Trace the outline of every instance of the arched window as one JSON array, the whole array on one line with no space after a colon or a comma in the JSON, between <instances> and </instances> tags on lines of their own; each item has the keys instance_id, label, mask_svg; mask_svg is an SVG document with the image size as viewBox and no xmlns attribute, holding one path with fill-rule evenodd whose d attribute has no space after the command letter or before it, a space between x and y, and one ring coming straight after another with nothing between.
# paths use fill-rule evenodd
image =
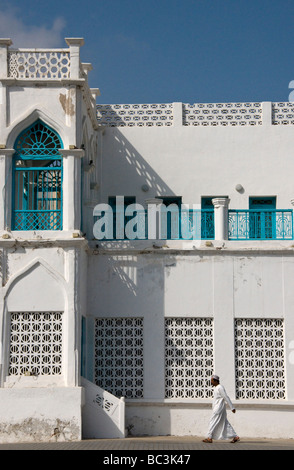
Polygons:
<instances>
[{"instance_id":1,"label":"arched window","mask_svg":"<svg viewBox=\"0 0 294 470\"><path fill-rule=\"evenodd\" d=\"M16 140L14 145L15 153L13 159L13 185L12 230L62 230L62 158L59 153L59 149L63 148L62 142L57 133L42 122L38 120L20 134Z\"/></svg>"}]
</instances>

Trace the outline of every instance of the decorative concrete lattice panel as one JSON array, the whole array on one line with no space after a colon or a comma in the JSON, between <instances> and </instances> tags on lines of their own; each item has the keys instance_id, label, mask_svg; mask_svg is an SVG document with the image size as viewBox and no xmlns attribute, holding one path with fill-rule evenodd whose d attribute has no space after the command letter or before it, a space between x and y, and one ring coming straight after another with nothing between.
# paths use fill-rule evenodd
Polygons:
<instances>
[{"instance_id":1,"label":"decorative concrete lattice panel","mask_svg":"<svg viewBox=\"0 0 294 470\"><path fill-rule=\"evenodd\" d=\"M9 375L23 375L27 374L32 375L60 375L62 371L62 312L16 312L11 314L10 321L10 350Z\"/></svg>"},{"instance_id":2,"label":"decorative concrete lattice panel","mask_svg":"<svg viewBox=\"0 0 294 470\"><path fill-rule=\"evenodd\" d=\"M70 56L68 51L50 51L44 50L40 51L20 50L18 51L12 51L8 53L8 76L12 78L23 79L66 79L70 77Z\"/></svg>"},{"instance_id":3,"label":"decorative concrete lattice panel","mask_svg":"<svg viewBox=\"0 0 294 470\"><path fill-rule=\"evenodd\" d=\"M284 367L285 363L284 356L284 327L282 319L237 319L235 322L235 349L236 371L236 396L240 399L285 399L285 374Z\"/></svg>"},{"instance_id":4,"label":"decorative concrete lattice panel","mask_svg":"<svg viewBox=\"0 0 294 470\"><path fill-rule=\"evenodd\" d=\"M199 103L193 104L183 104L183 125L186 126L253 126L262 124L262 107L261 103L209 103L207 104Z\"/></svg>"},{"instance_id":5,"label":"decorative concrete lattice panel","mask_svg":"<svg viewBox=\"0 0 294 470\"><path fill-rule=\"evenodd\" d=\"M143 398L143 318L103 318L101 319L96 319L95 326L95 383L102 388L118 397L133 398Z\"/></svg>"},{"instance_id":6,"label":"decorative concrete lattice panel","mask_svg":"<svg viewBox=\"0 0 294 470\"><path fill-rule=\"evenodd\" d=\"M293 125L294 123L294 103L292 102L279 102L275 103L272 103L272 124L275 125Z\"/></svg>"},{"instance_id":7,"label":"decorative concrete lattice panel","mask_svg":"<svg viewBox=\"0 0 294 470\"><path fill-rule=\"evenodd\" d=\"M184 399L201 398L207 398L212 396L212 388L210 383L210 379L213 372L213 320L205 318L167 318L165 321L165 398L180 398Z\"/></svg>"},{"instance_id":8,"label":"decorative concrete lattice panel","mask_svg":"<svg viewBox=\"0 0 294 470\"><path fill-rule=\"evenodd\" d=\"M173 123L173 104L117 104L115 105L97 105L97 119L100 125L114 127L124 127L122 126L134 127L171 126Z\"/></svg>"}]
</instances>

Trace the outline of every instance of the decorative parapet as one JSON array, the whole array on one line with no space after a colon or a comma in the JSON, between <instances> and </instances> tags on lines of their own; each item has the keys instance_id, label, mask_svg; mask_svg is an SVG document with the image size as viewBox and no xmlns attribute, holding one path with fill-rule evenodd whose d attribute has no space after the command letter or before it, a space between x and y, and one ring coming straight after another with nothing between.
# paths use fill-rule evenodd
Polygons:
<instances>
[{"instance_id":1,"label":"decorative parapet","mask_svg":"<svg viewBox=\"0 0 294 470\"><path fill-rule=\"evenodd\" d=\"M37 49L33 50L27 49L20 49L8 51L8 78L23 79L69 79L70 77L70 55L68 50L62 49L49 50L45 49Z\"/></svg>"},{"instance_id":2,"label":"decorative parapet","mask_svg":"<svg viewBox=\"0 0 294 470\"><path fill-rule=\"evenodd\" d=\"M294 102L275 102L277 103L272 103L272 124L275 125L294 125Z\"/></svg>"},{"instance_id":3,"label":"decorative parapet","mask_svg":"<svg viewBox=\"0 0 294 470\"><path fill-rule=\"evenodd\" d=\"M83 38L65 38L66 42L69 47L60 49L29 49L19 48L16 49L10 48L13 42L9 39L0 39L0 79L33 80L78 80L82 79L87 81L87 70L90 70L89 64L81 64L80 59L80 49L84 43Z\"/></svg>"},{"instance_id":4,"label":"decorative parapet","mask_svg":"<svg viewBox=\"0 0 294 470\"><path fill-rule=\"evenodd\" d=\"M90 89L88 82L88 74L92 69L92 65L88 63L81 63L80 56L80 49L84 44L84 38L64 38L69 48L55 49L25 49L21 48L17 49L9 48L12 44L11 39L0 39L0 81L8 86L14 84L17 80L21 85L46 81L52 84L61 82L65 83L68 81L81 87L87 110L94 128L97 129L96 98L100 93L98 88Z\"/></svg>"},{"instance_id":5,"label":"decorative parapet","mask_svg":"<svg viewBox=\"0 0 294 470\"><path fill-rule=\"evenodd\" d=\"M183 126L254 126L262 124L262 103L256 102L258 103L211 103L205 104L201 103L189 104L183 104Z\"/></svg>"},{"instance_id":6,"label":"decorative parapet","mask_svg":"<svg viewBox=\"0 0 294 470\"><path fill-rule=\"evenodd\" d=\"M97 120L99 125L109 127L138 127L187 126L202 127L217 126L221 127L273 125L294 125L294 102L253 102L251 103L198 103L192 104L180 103L158 104L101 104L97 105Z\"/></svg>"},{"instance_id":7,"label":"decorative parapet","mask_svg":"<svg viewBox=\"0 0 294 470\"><path fill-rule=\"evenodd\" d=\"M262 103L210 103L206 104L198 103L194 104L176 103L170 103L168 104L117 104L97 105L97 120L100 125L110 127L136 127L175 126L179 125L188 126L254 126L263 124L263 114Z\"/></svg>"},{"instance_id":8,"label":"decorative parapet","mask_svg":"<svg viewBox=\"0 0 294 470\"><path fill-rule=\"evenodd\" d=\"M173 104L109 104L105 105L97 105L97 115L98 123L103 126L116 127L135 127L170 126L173 124Z\"/></svg>"}]
</instances>

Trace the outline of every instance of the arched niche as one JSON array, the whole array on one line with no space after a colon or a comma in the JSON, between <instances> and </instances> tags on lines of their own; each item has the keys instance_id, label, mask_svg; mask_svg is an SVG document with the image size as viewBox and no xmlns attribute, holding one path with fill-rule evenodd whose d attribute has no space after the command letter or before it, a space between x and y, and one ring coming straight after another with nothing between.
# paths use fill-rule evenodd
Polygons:
<instances>
[{"instance_id":1,"label":"arched niche","mask_svg":"<svg viewBox=\"0 0 294 470\"><path fill-rule=\"evenodd\" d=\"M37 261L21 273L11 282L7 291L6 300L6 307L7 311L64 311L66 303L66 299L65 290L63 284L56 274L52 271L40 261Z\"/></svg>"}]
</instances>

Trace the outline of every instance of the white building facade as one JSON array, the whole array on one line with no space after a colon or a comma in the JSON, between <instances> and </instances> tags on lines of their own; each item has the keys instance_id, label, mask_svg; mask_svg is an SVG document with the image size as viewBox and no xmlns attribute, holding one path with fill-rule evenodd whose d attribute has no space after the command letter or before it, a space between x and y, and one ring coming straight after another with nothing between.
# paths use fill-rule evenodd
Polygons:
<instances>
[{"instance_id":1,"label":"white building facade","mask_svg":"<svg viewBox=\"0 0 294 470\"><path fill-rule=\"evenodd\" d=\"M205 435L211 411L211 374L218 373L237 410L230 420L240 436L284 438L293 438L294 384L294 328L293 187L294 103L145 104L95 105L99 90L89 88L87 77L92 65L80 63L81 38L67 38L65 49L13 49L10 38L0 40L1 121L0 126L0 293L1 335L0 442L66 440L133 435Z\"/></svg>"}]
</instances>

